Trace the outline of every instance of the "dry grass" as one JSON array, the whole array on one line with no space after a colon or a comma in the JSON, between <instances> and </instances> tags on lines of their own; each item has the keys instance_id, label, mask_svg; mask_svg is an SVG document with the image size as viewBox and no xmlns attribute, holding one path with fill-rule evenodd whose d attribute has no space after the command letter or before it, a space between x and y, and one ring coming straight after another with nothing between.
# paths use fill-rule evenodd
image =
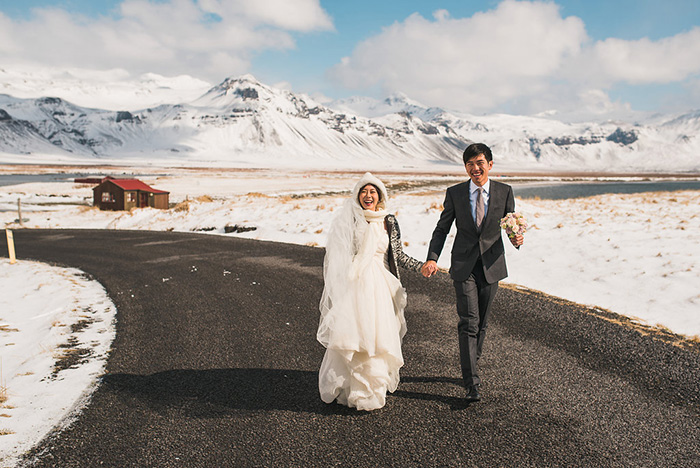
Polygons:
<instances>
[{"instance_id":1,"label":"dry grass","mask_svg":"<svg viewBox=\"0 0 700 468\"><path fill-rule=\"evenodd\" d=\"M270 198L270 196L259 192L250 192L245 195L245 196L251 198Z\"/></svg>"},{"instance_id":2,"label":"dry grass","mask_svg":"<svg viewBox=\"0 0 700 468\"><path fill-rule=\"evenodd\" d=\"M577 308L587 314L597 317L597 318L620 326L631 329L643 336L648 336L652 338L683 349L700 350L700 337L696 336L690 337L677 334L664 326L656 325L649 325L638 322L635 318L621 315L606 309L597 307L593 308L586 306L561 298L549 295L544 292L516 285L505 283L501 283L501 287L523 294L544 296L549 300L555 303L569 305Z\"/></svg>"},{"instance_id":3,"label":"dry grass","mask_svg":"<svg viewBox=\"0 0 700 468\"><path fill-rule=\"evenodd\" d=\"M5 435L10 435L14 434L14 432L6 429L0 429L0 436Z\"/></svg>"},{"instance_id":4,"label":"dry grass","mask_svg":"<svg viewBox=\"0 0 700 468\"><path fill-rule=\"evenodd\" d=\"M412 196L419 196L417 197L429 196L444 195L445 191L444 189L435 189L437 190L420 191L416 192L412 192L405 195Z\"/></svg>"},{"instance_id":5,"label":"dry grass","mask_svg":"<svg viewBox=\"0 0 700 468\"><path fill-rule=\"evenodd\" d=\"M190 204L191 204L190 200L185 200L175 205L172 209L176 212L184 212L182 211L188 212L190 208Z\"/></svg>"},{"instance_id":6,"label":"dry grass","mask_svg":"<svg viewBox=\"0 0 700 468\"><path fill-rule=\"evenodd\" d=\"M9 325L0 325L0 331L5 332L16 332L20 331L18 329L9 327Z\"/></svg>"},{"instance_id":7,"label":"dry grass","mask_svg":"<svg viewBox=\"0 0 700 468\"><path fill-rule=\"evenodd\" d=\"M200 196L195 199L197 202L204 203L209 203L214 201L213 197L212 197L208 195L204 195Z\"/></svg>"},{"instance_id":8,"label":"dry grass","mask_svg":"<svg viewBox=\"0 0 700 468\"><path fill-rule=\"evenodd\" d=\"M8 399L8 389L6 385L5 386L5 381L3 377L3 372L2 361L0 358L0 404L5 404Z\"/></svg>"}]
</instances>

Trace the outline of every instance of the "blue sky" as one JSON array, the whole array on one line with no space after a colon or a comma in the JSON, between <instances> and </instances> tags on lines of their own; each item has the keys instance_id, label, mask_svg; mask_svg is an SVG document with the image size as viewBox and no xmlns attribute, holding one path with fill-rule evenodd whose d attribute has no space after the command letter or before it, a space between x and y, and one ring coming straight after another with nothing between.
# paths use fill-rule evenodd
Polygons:
<instances>
[{"instance_id":1,"label":"blue sky","mask_svg":"<svg viewBox=\"0 0 700 468\"><path fill-rule=\"evenodd\" d=\"M351 2L329 1L321 3L333 18L336 31L302 35L297 38L298 44L296 50L264 53L255 61L252 73L271 81L291 81L306 92L316 90L333 94L352 95L350 91L334 90L324 82L323 72L334 65L341 57L350 55L357 42L381 32L382 28L404 19L417 12L428 19L435 10L447 9L453 17L468 17L477 12L495 8L500 1L394 1L356 0ZM632 40L646 37L656 40L671 36L700 25L700 0L567 0L554 2L561 7L562 16L577 16L584 21L588 35L594 40L603 40L611 37ZM619 86L612 90L613 96L634 100L640 110L654 110L659 104L653 96L675 91L676 84L669 86ZM309 68L314 69L314 74L309 74Z\"/></svg>"},{"instance_id":2,"label":"blue sky","mask_svg":"<svg viewBox=\"0 0 700 468\"><path fill-rule=\"evenodd\" d=\"M0 67L37 65L77 67L99 70L122 68L134 76L148 71L168 76L187 74L215 83L231 75L251 73L264 82L331 99L363 94L379 98L400 91L423 103L475 113L503 112L533 114L554 109L566 114L613 116L636 111L678 112L700 107L700 3L696 0L640 0L478 1L356 0L352 1L284 0L90 0L0 0ZM2 28L9 31L4 49ZM283 4L298 7L284 12Z\"/></svg>"}]
</instances>

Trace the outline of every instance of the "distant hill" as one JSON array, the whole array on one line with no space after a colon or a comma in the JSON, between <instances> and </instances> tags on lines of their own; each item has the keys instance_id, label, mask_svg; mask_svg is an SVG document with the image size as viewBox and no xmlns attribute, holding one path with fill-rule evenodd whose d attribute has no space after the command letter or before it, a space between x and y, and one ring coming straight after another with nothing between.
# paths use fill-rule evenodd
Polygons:
<instances>
[{"instance_id":1,"label":"distant hill","mask_svg":"<svg viewBox=\"0 0 700 468\"><path fill-rule=\"evenodd\" d=\"M460 164L463 147L476 140L492 146L499 169L535 171L560 170L593 171L700 172L700 111L679 116L659 117L645 123L606 122L569 124L546 118L505 115L471 116L423 106L404 95L396 95L381 101L368 98L351 98L323 105L309 97L265 85L248 75L226 79L194 101L142 109L104 110L81 107L56 97L25 99L0 94L0 162L73 161L77 163L160 164L255 167L368 168L400 169L405 167L438 168Z\"/></svg>"}]
</instances>

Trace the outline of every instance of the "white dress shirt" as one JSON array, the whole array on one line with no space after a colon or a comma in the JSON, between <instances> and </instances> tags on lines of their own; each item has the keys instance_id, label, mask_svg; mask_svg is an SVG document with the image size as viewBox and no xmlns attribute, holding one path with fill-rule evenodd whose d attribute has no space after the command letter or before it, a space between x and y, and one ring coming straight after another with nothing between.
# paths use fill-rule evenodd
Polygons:
<instances>
[{"instance_id":1,"label":"white dress shirt","mask_svg":"<svg viewBox=\"0 0 700 468\"><path fill-rule=\"evenodd\" d=\"M474 182L470 180L469 186L470 192L470 196L471 214L473 219L476 223L476 204L478 193L478 186ZM484 191L483 195L484 207L484 219L488 213L488 209L490 194L490 180L487 180L483 187Z\"/></svg>"}]
</instances>

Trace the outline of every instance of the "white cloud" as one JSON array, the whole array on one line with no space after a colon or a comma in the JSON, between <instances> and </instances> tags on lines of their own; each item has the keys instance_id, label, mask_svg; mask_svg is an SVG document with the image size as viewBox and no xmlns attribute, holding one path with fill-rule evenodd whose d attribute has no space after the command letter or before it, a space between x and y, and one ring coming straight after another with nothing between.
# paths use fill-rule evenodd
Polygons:
<instances>
[{"instance_id":1,"label":"white cloud","mask_svg":"<svg viewBox=\"0 0 700 468\"><path fill-rule=\"evenodd\" d=\"M292 91L292 84L286 81L281 81L276 83L272 84L273 87L279 89L288 91Z\"/></svg>"},{"instance_id":2,"label":"white cloud","mask_svg":"<svg viewBox=\"0 0 700 468\"><path fill-rule=\"evenodd\" d=\"M289 49L296 45L291 33L333 29L332 21L320 5L319 0L296 0L293 8L284 0L171 0L163 2L150 0L124 0L113 17L90 18L72 15L58 8L39 8L33 10L31 19L14 21L0 14L0 61L5 67L41 63L48 66L101 69L124 68L136 74L154 72L165 75L194 74L217 82L227 76L248 72L252 54L269 49Z\"/></svg>"},{"instance_id":3,"label":"white cloud","mask_svg":"<svg viewBox=\"0 0 700 468\"><path fill-rule=\"evenodd\" d=\"M618 119L632 121L644 117L647 113L633 110L629 103L612 100L606 91L595 88L579 88L568 86L551 86L548 92L522 98L513 109L514 113L535 114L545 116L551 116L559 120L569 121Z\"/></svg>"},{"instance_id":4,"label":"white cloud","mask_svg":"<svg viewBox=\"0 0 700 468\"><path fill-rule=\"evenodd\" d=\"M686 86L687 89L690 94L695 102L700 102L700 78L694 78L696 79L689 80Z\"/></svg>"},{"instance_id":5,"label":"white cloud","mask_svg":"<svg viewBox=\"0 0 700 468\"><path fill-rule=\"evenodd\" d=\"M222 18L231 17L243 18L253 24L266 24L287 30L307 32L319 29L333 29L332 20L320 6L318 0L259 0L255 1L245 0L200 0L199 5Z\"/></svg>"},{"instance_id":6,"label":"white cloud","mask_svg":"<svg viewBox=\"0 0 700 468\"><path fill-rule=\"evenodd\" d=\"M561 18L556 4L504 1L495 10L476 14L469 18L452 19L444 12L436 12L434 22L416 14L387 28L380 34L358 45L351 57L347 57L331 71L331 75L345 86L382 84L388 91L402 91L418 100L428 103L477 111L484 110L524 94L543 92L546 87L545 77L555 74L567 57L577 54L587 37L583 23L577 18Z\"/></svg>"},{"instance_id":7,"label":"white cloud","mask_svg":"<svg viewBox=\"0 0 700 468\"><path fill-rule=\"evenodd\" d=\"M331 103L334 102L334 99L320 92L315 92L310 95L310 96L313 100L321 104L322 104L326 105Z\"/></svg>"},{"instance_id":8,"label":"white cloud","mask_svg":"<svg viewBox=\"0 0 700 468\"><path fill-rule=\"evenodd\" d=\"M633 41L610 38L596 43L581 56L576 69L578 76L585 76L589 82L596 81L606 84L621 82L633 84L667 83L680 81L700 72L700 27L695 27L689 31L656 41L645 38Z\"/></svg>"},{"instance_id":9,"label":"white cloud","mask_svg":"<svg viewBox=\"0 0 700 468\"><path fill-rule=\"evenodd\" d=\"M588 36L583 21L576 17L562 17L558 6L551 2L504 0L495 9L464 18L452 18L446 10L437 10L431 20L415 14L384 29L381 33L358 44L351 56L344 58L328 72L332 79L347 88L361 90L380 85L387 94L400 91L426 104L475 113L500 111L530 114L554 109L569 114L577 112L593 116L631 112L628 103L612 102L606 92L614 85L679 82L700 73L700 28L657 41L646 39L628 41L612 38L594 43Z\"/></svg>"}]
</instances>

